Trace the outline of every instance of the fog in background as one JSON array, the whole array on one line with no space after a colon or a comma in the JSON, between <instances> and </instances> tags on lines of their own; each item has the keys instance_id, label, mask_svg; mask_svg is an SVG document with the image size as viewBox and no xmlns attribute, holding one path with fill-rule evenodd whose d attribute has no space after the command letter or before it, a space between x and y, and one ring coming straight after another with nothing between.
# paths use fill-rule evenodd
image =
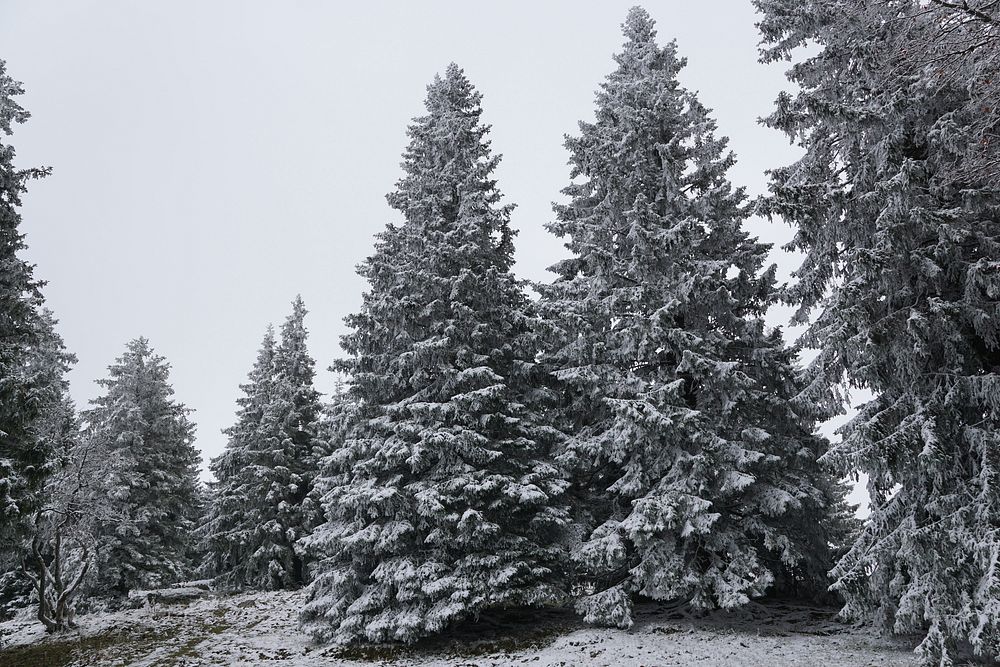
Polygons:
<instances>
[{"instance_id":1,"label":"fog in background","mask_svg":"<svg viewBox=\"0 0 1000 667\"><path fill-rule=\"evenodd\" d=\"M594 90L614 65L611 56L622 44L620 25L634 0L466 2L191 1L0 0L0 56L27 91L19 100L33 115L13 136L19 166L51 165L53 176L31 184L22 210L29 251L68 347L80 359L70 376L79 408L99 393L95 384L130 338L142 335L170 362L176 397L192 408L205 465L225 447L221 430L234 422L235 401L269 321L279 327L298 292L311 312L307 319L319 390L330 392L335 377L325 369L341 352L342 317L358 309L365 285L354 270L372 249L373 235L396 216L383 199L398 178L408 120L421 113L426 84L454 60L484 95L485 121L493 125L493 149L505 156L496 176L508 202L514 202L518 276L549 281L548 267L565 254L561 242L542 228L569 177L562 137L593 116ZM674 38L689 62L680 79L709 106L740 160L730 177L754 196L766 191L765 169L786 164L798 154L782 135L757 124L786 84L782 66L757 63L755 15L748 0L660 0L644 5L657 22L661 43ZM792 236L785 224L754 220L751 231L778 246ZM797 263L793 256L773 251L783 278ZM772 312L773 324L787 325L788 308Z\"/></svg>"}]
</instances>

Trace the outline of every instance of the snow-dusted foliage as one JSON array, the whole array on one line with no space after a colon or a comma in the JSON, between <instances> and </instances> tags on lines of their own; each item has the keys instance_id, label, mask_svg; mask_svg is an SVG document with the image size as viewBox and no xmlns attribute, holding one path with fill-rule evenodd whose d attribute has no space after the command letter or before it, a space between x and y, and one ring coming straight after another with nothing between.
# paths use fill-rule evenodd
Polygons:
<instances>
[{"instance_id":1,"label":"snow-dusted foliage","mask_svg":"<svg viewBox=\"0 0 1000 667\"><path fill-rule=\"evenodd\" d=\"M820 351L810 369L815 387L838 386L844 379L875 394L842 430L842 442L828 457L848 471L868 474L872 513L858 541L833 571L850 617L871 618L893 631L927 633L919 649L930 663L948 665L965 642L979 655L996 655L1000 646L1000 390L1000 197L997 178L997 55L1000 51L1000 3L975 0L960 2L902 0L857 2L758 0L766 61L797 57L787 74L800 92L781 95L767 124L783 131L806 150L793 165L774 170L766 211L797 226L790 248L806 254L786 299L801 306L796 320L810 323L804 342ZM802 55L794 50L804 44L816 45Z\"/></svg>"},{"instance_id":2,"label":"snow-dusted foliage","mask_svg":"<svg viewBox=\"0 0 1000 667\"><path fill-rule=\"evenodd\" d=\"M58 323L51 311L44 307L39 314L37 344L32 348L27 367L29 375L41 386L47 389L38 401L38 417L35 421L32 429L41 446L50 453L50 470L54 471L65 463L67 454L77 443L79 428L75 405L69 395L69 383L66 375L76 362L76 356L66 350L64 342L56 329Z\"/></svg>"},{"instance_id":3,"label":"snow-dusted foliage","mask_svg":"<svg viewBox=\"0 0 1000 667\"><path fill-rule=\"evenodd\" d=\"M114 452L103 449L98 441L78 437L75 420L65 434L69 446L62 455L62 466L47 479L44 491L44 501L35 515L26 555L23 560L23 572L33 584L32 602L37 606L37 617L49 633L73 628L77 599L82 594L93 593L101 575L96 570L106 549L113 548L113 543L101 537L110 530L128 532L135 529L128 516L128 506L121 502L114 484L129 472L123 459Z\"/></svg>"},{"instance_id":4,"label":"snow-dusted foliage","mask_svg":"<svg viewBox=\"0 0 1000 667\"><path fill-rule=\"evenodd\" d=\"M269 325L246 383L240 386L244 395L237 399L237 422L225 431L228 441L225 451L209 464L216 481L209 483L210 503L202 531L208 559L207 571L215 577L220 588L240 588L256 578L250 575L249 561L267 536L262 533L263 520L258 516L269 480L256 466L255 461L262 456L259 434L264 413L272 392L275 343L274 329ZM265 581L269 581L267 564L269 559L264 560Z\"/></svg>"},{"instance_id":5,"label":"snow-dusted foliage","mask_svg":"<svg viewBox=\"0 0 1000 667\"><path fill-rule=\"evenodd\" d=\"M154 588L181 578L190 570L194 537L193 530L201 512L197 470L199 455L193 444L194 426L187 417L190 410L172 398L173 390L168 381L169 366L163 357L155 354L144 337L128 342L126 350L109 368L109 376L97 382L105 390L82 415L86 425L83 437L100 458L115 461L114 470L107 475L111 498L117 502L126 521L109 523L101 529L101 550L97 565L97 593L120 595L137 588Z\"/></svg>"},{"instance_id":6,"label":"snow-dusted foliage","mask_svg":"<svg viewBox=\"0 0 1000 667\"><path fill-rule=\"evenodd\" d=\"M37 606L37 617L49 633L73 628L77 595L88 589L87 583L96 579L93 566L101 547L100 534L110 527L130 529L123 504L118 501L112 484L124 466L123 460L114 452L101 448L97 440L80 438L80 424L70 397L65 374L75 359L65 351L62 339L54 330L55 321L47 311L43 313L43 333L34 365L57 390L52 400L43 406L39 420L39 435L55 453L53 471L46 480L41 495L44 500L34 515L22 560L23 572L32 583L33 601Z\"/></svg>"},{"instance_id":7,"label":"snow-dusted foliage","mask_svg":"<svg viewBox=\"0 0 1000 667\"><path fill-rule=\"evenodd\" d=\"M312 489L322 451L318 436L321 408L318 392L313 388L314 362L306 350L305 307L300 297L293 302L293 311L282 328L280 343L276 342L272 329L268 330L240 400L236 424L225 431L230 440L224 453L210 463L217 482L213 485L211 509L204 529L210 561L220 586L231 589L249 588L272 589L296 587L306 582L307 574L303 555L296 543L322 519L318 500Z\"/></svg>"},{"instance_id":8,"label":"snow-dusted foliage","mask_svg":"<svg viewBox=\"0 0 1000 667\"><path fill-rule=\"evenodd\" d=\"M27 604L31 593L39 606L37 616L49 631L65 629L72 620L73 597L86 571L87 554L79 559L77 538L83 534L74 506L70 507L63 492L68 488L68 476L73 475L73 452L78 443L79 426L74 406L68 394L68 384L65 375L76 359L66 351L62 339L55 330L56 321L48 310L41 310L36 340L28 365L28 372L46 391L39 396L38 411L31 429L40 446L49 454L45 483L38 492L39 503L32 515L24 519L26 534L22 539L6 542L0 556L0 564L9 569L4 575L5 595L21 594L20 604Z\"/></svg>"},{"instance_id":9,"label":"snow-dusted foliage","mask_svg":"<svg viewBox=\"0 0 1000 667\"><path fill-rule=\"evenodd\" d=\"M951 155L943 156L938 169L941 177L956 181L995 184L1000 180L1000 96L1000 45L1000 10L995 0L931 0L920 5L921 21L907 22L905 38L899 42L894 57L910 72L919 72L927 86L962 90L966 98L961 104L966 108L961 132L949 136L955 143Z\"/></svg>"},{"instance_id":10,"label":"snow-dusted foliage","mask_svg":"<svg viewBox=\"0 0 1000 667\"><path fill-rule=\"evenodd\" d=\"M411 141L403 156L404 175L387 200L404 218L379 234L375 252L358 270L370 282L360 312L346 319L352 330L342 341L351 358L336 367L349 374L356 413L348 439L328 458L324 502L329 521L309 539L310 546L324 552L303 618L304 626L321 640L413 640L490 607L546 604L562 598L565 561L558 543L567 521L561 474L546 458L552 430L540 425L534 386L538 379L523 290L511 272L513 245L508 213L492 175L500 158L491 154L487 126L481 124L481 97L458 66L452 65L427 88L426 114L415 119L408 130Z\"/></svg>"},{"instance_id":11,"label":"snow-dusted foliage","mask_svg":"<svg viewBox=\"0 0 1000 667\"><path fill-rule=\"evenodd\" d=\"M38 492L50 467L51 450L33 429L41 406L53 397L54 388L45 385L44 378L36 377L29 367L34 349L39 345L41 295L40 284L33 276L33 267L20 256L26 245L20 230L20 199L28 180L46 175L47 169L17 169L14 165L15 150L7 141L17 124L24 123L30 116L15 99L23 92L21 85L7 74L5 62L0 59L0 542L12 541L22 534L25 520L31 517L38 503Z\"/></svg>"},{"instance_id":12,"label":"snow-dusted foliage","mask_svg":"<svg viewBox=\"0 0 1000 667\"><path fill-rule=\"evenodd\" d=\"M625 44L596 98L596 122L580 124L580 135L567 139L574 182L564 190L570 203L555 206L557 219L548 229L566 240L572 256L552 267L558 280L538 287L551 333L545 358L562 385L565 402L561 423L568 437L561 457L574 472L573 496L583 540L576 554L585 587L577 607L588 621L629 626L632 595L688 600L697 607L736 607L776 586L791 591L825 590L825 570L832 565L830 546L845 537L844 488L817 462L828 444L813 433L820 411L813 405L791 399L798 394L794 351L785 346L779 331L766 329L762 318L774 299L774 268L763 268L768 249L740 227L748 214L743 190L733 188L725 175L734 162L705 107L676 81L683 64L673 43L658 47L653 21L643 9L634 8L624 23Z\"/></svg>"}]
</instances>

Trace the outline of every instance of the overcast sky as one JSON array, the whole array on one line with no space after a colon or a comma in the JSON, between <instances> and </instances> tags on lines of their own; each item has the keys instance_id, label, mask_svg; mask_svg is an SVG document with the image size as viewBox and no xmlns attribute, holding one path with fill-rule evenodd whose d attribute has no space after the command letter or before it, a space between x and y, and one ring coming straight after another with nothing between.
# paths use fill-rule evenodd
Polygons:
<instances>
[{"instance_id":1,"label":"overcast sky","mask_svg":"<svg viewBox=\"0 0 1000 667\"><path fill-rule=\"evenodd\" d=\"M195 410L199 445L207 463L226 443L219 430L233 423L235 402L268 322L281 324L297 292L304 297L320 389L328 392L334 377L324 368L341 353L342 318L357 308L364 285L354 268L371 250L372 238L394 214L383 199L397 179L408 119L421 113L426 84L454 60L482 92L494 148L504 156L497 178L508 201L516 203L517 274L546 281L546 268L563 254L561 243L542 228L569 177L562 136L593 115L593 91L614 66L611 57L621 44L620 25L634 0L469 2L193 1L0 0L0 56L27 91L20 101L33 115L13 136L19 166L52 165L53 176L32 184L22 210L29 251L68 346L80 359L71 376L73 394L81 407L98 393L94 384L130 339L143 334L171 364L176 397ZM740 160L730 176L755 195L765 191L765 169L790 162L797 154L782 135L757 124L785 84L782 66L763 66L756 61L755 17L749 0L659 0L645 5L658 24L660 41L675 39L689 63L681 79L710 107ZM752 230L769 242L783 243L792 233L786 226L755 221ZM773 253L785 274L795 259ZM785 311L772 318L784 325Z\"/></svg>"}]
</instances>

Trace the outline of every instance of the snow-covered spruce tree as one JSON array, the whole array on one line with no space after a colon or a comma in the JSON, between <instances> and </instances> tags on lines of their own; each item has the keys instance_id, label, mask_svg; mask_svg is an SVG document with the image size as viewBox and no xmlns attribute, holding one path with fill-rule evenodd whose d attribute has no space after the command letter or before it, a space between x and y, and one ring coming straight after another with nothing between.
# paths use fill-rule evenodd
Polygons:
<instances>
[{"instance_id":1,"label":"snow-covered spruce tree","mask_svg":"<svg viewBox=\"0 0 1000 667\"><path fill-rule=\"evenodd\" d=\"M273 328L269 325L246 383L240 386L244 395L238 399L237 422L223 432L230 438L223 453L211 461L210 468L216 480L210 483L212 501L202 531L206 546L209 572L216 578L216 584L223 589L240 589L252 580L251 556L264 539L257 537L264 522L259 514L265 495L261 487L269 482L261 471L256 469L256 460L262 456L259 448L262 419L272 392L276 341Z\"/></svg>"},{"instance_id":2,"label":"snow-covered spruce tree","mask_svg":"<svg viewBox=\"0 0 1000 667\"><path fill-rule=\"evenodd\" d=\"M28 368L33 350L39 343L41 296L40 284L33 276L33 267L20 256L25 247L24 238L20 231L20 199L28 180L44 176L48 169L19 169L14 166L15 150L6 140L13 132L14 125L27 121L29 115L14 98L23 93L22 85L7 75L5 62L0 59L0 542L14 541L23 535L24 521L32 516L38 502L37 493L49 469L50 451L32 429L41 406L52 395L52 388L44 386L42 378L34 377Z\"/></svg>"},{"instance_id":3,"label":"snow-covered spruce tree","mask_svg":"<svg viewBox=\"0 0 1000 667\"><path fill-rule=\"evenodd\" d=\"M983 139L982 85L990 85L981 64L1000 50L1000 5L994 2L834 1L759 0L765 62L791 58L796 47L810 42L818 48L798 58L787 73L800 92L781 95L767 124L783 131L806 150L793 165L774 170L765 211L795 224L797 232L789 248L806 254L786 298L800 307L796 320L809 323L804 343L820 351L810 368L815 386L838 386L844 380L875 395L841 431L842 441L828 456L847 472L864 472L869 478L871 513L858 540L833 571L850 617L868 618L897 633L926 632L919 649L929 663L951 665L963 643L981 656L997 655L1000 642L1000 374L1000 192ZM951 58L938 39L964 45Z\"/></svg>"},{"instance_id":4,"label":"snow-covered spruce tree","mask_svg":"<svg viewBox=\"0 0 1000 667\"><path fill-rule=\"evenodd\" d=\"M307 311L301 298L297 296L292 305L293 309L281 329L281 340L275 352L275 382L273 398L263 418L264 427L272 433L274 449L278 454L274 459L276 475L269 494L280 505L275 527L283 529L289 546L290 585L298 585L306 582L309 577L297 543L324 520L320 499L313 490L321 461L327 452L326 446L319 437L323 408L318 391L314 389L315 363L307 348L308 333L303 323Z\"/></svg>"},{"instance_id":5,"label":"snow-covered spruce tree","mask_svg":"<svg viewBox=\"0 0 1000 667\"><path fill-rule=\"evenodd\" d=\"M39 385L48 388L39 405L39 416L31 428L43 448L50 453L51 467L55 469L65 463L66 456L78 441L79 425L75 405L69 394L69 383L66 375L77 361L76 356L67 350L63 339L56 329L58 323L51 310L44 308L39 312L37 345L32 348L28 364L28 373Z\"/></svg>"},{"instance_id":6,"label":"snow-covered spruce tree","mask_svg":"<svg viewBox=\"0 0 1000 667\"><path fill-rule=\"evenodd\" d=\"M187 416L190 410L172 398L173 390L169 383L169 366L163 357L155 354L144 337L128 342L125 353L109 367L109 377L98 381L105 391L82 416L85 423L84 436L101 458L119 460L110 490L121 504L126 521L105 526L101 536L101 553L97 565L96 593L121 595L133 589L156 587L181 579L190 571L195 529L201 511L198 472L199 455L193 444L194 426Z\"/></svg>"},{"instance_id":7,"label":"snow-covered spruce tree","mask_svg":"<svg viewBox=\"0 0 1000 667\"><path fill-rule=\"evenodd\" d=\"M38 395L37 414L31 425L31 432L37 443L47 454L45 482L39 490L37 507L30 517L24 517L22 527L24 533L19 540L10 539L0 554L0 606L8 603L25 605L31 590L30 579L25 573L37 572L37 555L31 546L46 532L43 525L51 515L53 489L58 486L56 479L69 462L72 450L78 441L79 426L74 405L69 396L68 382L65 376L75 361L75 357L66 351L63 341L55 329L56 322L50 310L42 309L39 314L36 344L32 347L27 366L27 373L39 387L46 389Z\"/></svg>"},{"instance_id":8,"label":"snow-covered spruce tree","mask_svg":"<svg viewBox=\"0 0 1000 667\"><path fill-rule=\"evenodd\" d=\"M657 46L653 21L643 9L633 8L624 23L625 44L596 98L596 122L580 124L580 136L567 139L574 182L563 191L570 203L555 206L557 220L548 229L566 240L571 257L555 265L556 282L538 286L551 335L544 358L562 385L564 398L562 425L568 436L561 457L574 472L572 493L583 540L577 554L584 587L577 606L587 621L629 626L633 594L659 599L681 599L701 608L738 606L776 587L791 594L826 588L825 572L832 564L831 545L843 540L848 517L843 488L818 462L828 443L813 433L819 412L814 405L791 400L798 392L794 351L784 345L779 331L766 328L762 318L773 301L774 267L762 270L768 249L741 229L747 214L743 189L733 189L725 174L734 162L705 107L676 80L685 61L678 57L674 43Z\"/></svg>"},{"instance_id":9,"label":"snow-covered spruce tree","mask_svg":"<svg viewBox=\"0 0 1000 667\"><path fill-rule=\"evenodd\" d=\"M335 366L351 377L350 393L357 403L356 421L348 438L329 458L324 501L329 520L308 543L325 553L303 614L303 625L320 640L412 641L489 608L546 604L563 598L564 557L559 541L569 518L562 496L566 483L547 458L551 429L541 426L533 386L538 379L526 313L529 302L511 271L513 245L508 213L492 175L500 158L492 155L481 115L481 96L454 63L427 88L426 114L414 120L408 131L411 140L403 159L404 175L387 201L404 216L401 225L390 224L378 237L375 252L358 270L370 282L360 312L346 319L353 330L342 341L352 358Z\"/></svg>"},{"instance_id":10,"label":"snow-covered spruce tree","mask_svg":"<svg viewBox=\"0 0 1000 667\"><path fill-rule=\"evenodd\" d=\"M226 432L230 439L226 451L210 465L216 477L213 503L206 529L210 555L218 574L218 584L231 589L249 588L270 589L293 588L304 584L308 576L304 556L297 542L321 522L322 514L313 486L323 452L317 433L322 410L318 392L313 388L314 362L306 350L305 307L300 297L293 302L293 311L282 328L280 345L269 328L239 403L238 422Z\"/></svg>"}]
</instances>

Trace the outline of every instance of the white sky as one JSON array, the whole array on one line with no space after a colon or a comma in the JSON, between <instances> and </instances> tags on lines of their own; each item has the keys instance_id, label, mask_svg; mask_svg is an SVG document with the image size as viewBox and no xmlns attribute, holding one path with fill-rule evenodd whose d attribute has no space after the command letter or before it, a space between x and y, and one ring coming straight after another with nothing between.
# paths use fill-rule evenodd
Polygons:
<instances>
[{"instance_id":1,"label":"white sky","mask_svg":"<svg viewBox=\"0 0 1000 667\"><path fill-rule=\"evenodd\" d=\"M22 212L29 251L68 346L81 360L71 375L73 393L81 407L98 393L94 384L130 339L143 334L171 363L176 396L193 409L204 460L221 452L239 392L268 321L280 325L298 292L311 312L307 319L320 390L329 391L334 376L323 369L339 354L343 317L357 308L364 285L353 269L371 250L372 237L393 215L383 199L397 179L408 119L421 113L425 85L452 60L459 64L482 93L495 150L505 155L497 179L508 201L516 203L517 271L524 278L548 280L546 268L562 255L561 243L542 228L569 175L561 137L593 114L593 92L614 65L611 57L621 44L620 24L633 0L546 0L481 3L453 1L343 3L317 0L257 1L0 0L0 56L27 91L20 101L34 117L13 136L20 166L51 165L53 176L32 184ZM789 163L797 154L782 135L757 124L785 84L782 67L757 63L755 19L749 0L661 0L645 5L658 24L661 42L675 37L689 64L680 77L711 109L741 160L730 175L756 195L766 188L765 169ZM780 246L792 233L786 226L756 221L752 231ZM796 264L794 259L775 251L783 275ZM786 309L773 322L785 325Z\"/></svg>"}]
</instances>

